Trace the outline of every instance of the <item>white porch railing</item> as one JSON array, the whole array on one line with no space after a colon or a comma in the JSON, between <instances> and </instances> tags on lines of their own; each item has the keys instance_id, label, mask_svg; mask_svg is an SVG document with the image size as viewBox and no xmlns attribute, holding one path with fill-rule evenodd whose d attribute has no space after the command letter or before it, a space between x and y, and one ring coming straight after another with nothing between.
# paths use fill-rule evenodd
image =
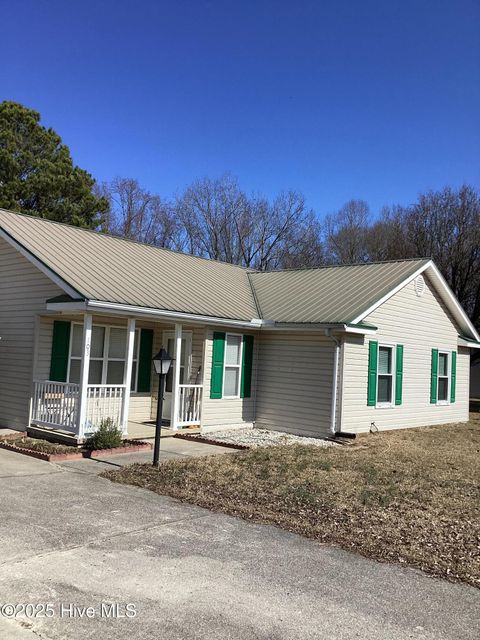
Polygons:
<instances>
[{"instance_id":1,"label":"white porch railing","mask_svg":"<svg viewBox=\"0 0 480 640\"><path fill-rule=\"evenodd\" d=\"M50 381L35 381L34 386L32 404L32 422L38 425L79 433L79 417L80 385L71 383L65 383ZM103 420L110 417L119 429L123 429L123 405L126 389L126 385L88 385L86 390L85 433L95 431Z\"/></svg>"},{"instance_id":2,"label":"white porch railing","mask_svg":"<svg viewBox=\"0 0 480 640\"><path fill-rule=\"evenodd\" d=\"M117 427L122 429L123 419L122 413L123 403L126 388L125 385L87 385L87 391L86 402L85 433L96 431L103 419L111 418Z\"/></svg>"},{"instance_id":3,"label":"white porch railing","mask_svg":"<svg viewBox=\"0 0 480 640\"><path fill-rule=\"evenodd\" d=\"M80 388L78 384L49 381L35 381L32 403L32 421L42 426L58 428L66 431L77 432L77 420Z\"/></svg>"},{"instance_id":4,"label":"white porch railing","mask_svg":"<svg viewBox=\"0 0 480 640\"><path fill-rule=\"evenodd\" d=\"M187 384L179 384L179 390L178 413L178 421L175 426L180 427L192 425L200 425L201 417L202 396L203 392L203 385Z\"/></svg>"}]
</instances>

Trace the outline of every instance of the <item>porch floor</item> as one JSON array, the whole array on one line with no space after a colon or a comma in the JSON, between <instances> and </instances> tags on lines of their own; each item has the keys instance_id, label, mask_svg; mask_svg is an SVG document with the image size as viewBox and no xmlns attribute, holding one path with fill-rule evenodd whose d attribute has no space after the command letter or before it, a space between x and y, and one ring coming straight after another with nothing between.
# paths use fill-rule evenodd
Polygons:
<instances>
[{"instance_id":1,"label":"porch floor","mask_svg":"<svg viewBox=\"0 0 480 640\"><path fill-rule=\"evenodd\" d=\"M128 438L134 440L139 439L146 440L155 438L155 424L152 422L140 422L128 421ZM170 429L169 424L162 424L161 437L170 437L180 432L199 433L200 431L199 427L191 428L181 428L176 431Z\"/></svg>"},{"instance_id":2,"label":"porch floor","mask_svg":"<svg viewBox=\"0 0 480 640\"><path fill-rule=\"evenodd\" d=\"M65 431L43 427L32 424L28 429L28 435L35 438L42 438L58 442L69 445L75 445L77 441L76 437L73 433ZM128 421L128 439L137 440L153 440L155 437L155 424L152 422L142 422ZM170 437L180 432L199 433L200 427L191 427L181 428L176 431L170 429L169 424L165 423L162 427L161 433L161 437ZM25 432L13 432L17 437L20 435L25 435ZM12 431L10 430L0 430L0 440L2 431Z\"/></svg>"}]
</instances>

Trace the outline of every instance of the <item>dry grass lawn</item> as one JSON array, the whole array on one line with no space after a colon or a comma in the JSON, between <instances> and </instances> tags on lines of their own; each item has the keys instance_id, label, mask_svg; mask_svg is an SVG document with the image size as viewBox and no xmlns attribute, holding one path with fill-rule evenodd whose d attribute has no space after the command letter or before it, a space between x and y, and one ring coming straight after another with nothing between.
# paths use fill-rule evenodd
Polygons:
<instances>
[{"instance_id":1,"label":"dry grass lawn","mask_svg":"<svg viewBox=\"0 0 480 640\"><path fill-rule=\"evenodd\" d=\"M159 472L148 465L132 465L117 471L106 472L104 476L116 482L131 484L215 510L258 522L274 524L291 531L381 560L412 565L430 573L480 587L480 414L473 414L469 423L390 432L359 437L353 446L329 448L306 446L271 447L225 455L164 462Z\"/></svg>"}]
</instances>

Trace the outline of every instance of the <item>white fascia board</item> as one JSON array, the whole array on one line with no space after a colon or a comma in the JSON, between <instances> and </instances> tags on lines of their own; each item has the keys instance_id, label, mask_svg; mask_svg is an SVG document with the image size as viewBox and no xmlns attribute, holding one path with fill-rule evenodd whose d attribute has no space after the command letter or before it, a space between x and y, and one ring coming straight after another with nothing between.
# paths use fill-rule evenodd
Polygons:
<instances>
[{"instance_id":1,"label":"white fascia board","mask_svg":"<svg viewBox=\"0 0 480 640\"><path fill-rule=\"evenodd\" d=\"M410 282L423 272L430 266L434 263L430 261L424 265L423 265L399 284L380 299L373 304L366 310L357 317L351 321L351 324L357 324L364 319L394 295Z\"/></svg>"},{"instance_id":2,"label":"white fascia board","mask_svg":"<svg viewBox=\"0 0 480 640\"><path fill-rule=\"evenodd\" d=\"M207 316L141 307L123 304L88 300L90 301L68 302L63 302L57 303L53 302L47 303L47 311L54 311L69 312L80 311L84 312L86 311L131 317L138 317L164 319L197 324L210 324L226 326L232 326L253 329L258 329L263 322L259 319L253 319L250 321L245 321L223 318L219 318Z\"/></svg>"},{"instance_id":3,"label":"white fascia board","mask_svg":"<svg viewBox=\"0 0 480 640\"><path fill-rule=\"evenodd\" d=\"M438 278L443 287L442 295L444 294L446 303L464 322L471 333L474 340L480 342L480 336L451 289L441 273L434 263L432 261L429 265L433 272Z\"/></svg>"},{"instance_id":4,"label":"white fascia board","mask_svg":"<svg viewBox=\"0 0 480 640\"><path fill-rule=\"evenodd\" d=\"M285 331L300 332L325 331L326 329L336 331L339 333L352 333L366 335L372 335L376 334L377 330L373 329L358 327L351 327L343 323L273 323L269 321L263 321L261 328L262 331L278 331L287 332Z\"/></svg>"},{"instance_id":5,"label":"white fascia board","mask_svg":"<svg viewBox=\"0 0 480 640\"><path fill-rule=\"evenodd\" d=\"M344 330L345 324L310 323L295 323L293 322L277 323L269 321L262 321L261 330L266 331L290 331L294 332L323 331L326 329L331 329L340 331Z\"/></svg>"},{"instance_id":6,"label":"white fascia board","mask_svg":"<svg viewBox=\"0 0 480 640\"><path fill-rule=\"evenodd\" d=\"M344 330L347 333L357 334L368 335L374 335L377 333L377 329L371 329L367 328L357 327L346 326Z\"/></svg>"},{"instance_id":7,"label":"white fascia board","mask_svg":"<svg viewBox=\"0 0 480 640\"><path fill-rule=\"evenodd\" d=\"M45 275L62 289L66 293L72 297L80 297L82 294L72 287L52 270L48 267L40 260L35 257L31 252L26 249L17 241L1 228L0 229L0 237L2 238Z\"/></svg>"},{"instance_id":8,"label":"white fascia board","mask_svg":"<svg viewBox=\"0 0 480 640\"><path fill-rule=\"evenodd\" d=\"M458 346L467 347L467 348L476 349L480 349L480 342L477 343L466 340L459 338L458 341Z\"/></svg>"}]
</instances>

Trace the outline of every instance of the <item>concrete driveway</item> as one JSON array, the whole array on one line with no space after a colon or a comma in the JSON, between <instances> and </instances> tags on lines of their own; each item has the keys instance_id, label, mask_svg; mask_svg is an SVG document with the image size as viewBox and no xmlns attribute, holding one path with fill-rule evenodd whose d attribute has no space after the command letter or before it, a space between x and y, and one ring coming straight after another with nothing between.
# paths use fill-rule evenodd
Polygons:
<instances>
[{"instance_id":1,"label":"concrete driveway","mask_svg":"<svg viewBox=\"0 0 480 640\"><path fill-rule=\"evenodd\" d=\"M259 525L211 512L142 490L115 484L71 466L46 463L0 450L0 532L2 543L0 581L0 605L27 603L51 603L54 616L10 619L0 617L1 640L143 639L296 639L440 640L449 638L458 640L479 638L480 591L431 578L413 570L382 564L267 526ZM102 603L118 603L121 614L128 603L135 606L136 618L115 618L102 617ZM93 617L81 616L82 607L93 607Z\"/></svg>"}]
</instances>

